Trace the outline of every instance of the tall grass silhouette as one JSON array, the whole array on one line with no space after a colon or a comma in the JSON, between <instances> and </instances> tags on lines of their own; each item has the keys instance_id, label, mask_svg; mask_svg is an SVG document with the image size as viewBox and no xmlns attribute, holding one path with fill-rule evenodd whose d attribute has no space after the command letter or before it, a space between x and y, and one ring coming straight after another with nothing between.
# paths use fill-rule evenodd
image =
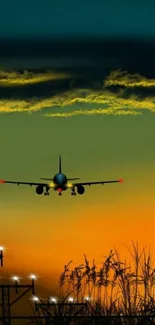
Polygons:
<instances>
[{"instance_id":1,"label":"tall grass silhouette","mask_svg":"<svg viewBox=\"0 0 155 325\"><path fill-rule=\"evenodd\" d=\"M132 242L132 249L128 250L132 258L132 262L122 261L120 257L119 252L115 249L108 254L104 259L101 266L97 267L94 259L91 265L86 256L84 254L84 263L72 269L71 267L72 261L65 265L63 271L60 276L58 284L59 288L59 302L61 302L61 309L59 305L45 307L43 312L47 315L56 317L68 315L73 316L77 315L102 316L109 316L106 321L106 324L122 324L122 320L126 324L151 324L149 320L145 320L146 316L150 317L155 314L155 268L153 265L153 259L150 251L145 247L140 251L138 243ZM74 303L86 303L86 308L80 310ZM65 302L71 297L75 300L70 304L70 308L65 306ZM119 318L112 320L112 316L119 316ZM131 319L130 316L138 316L140 317ZM83 324L82 321L77 324ZM53 324L51 321L49 324Z\"/></svg>"}]
</instances>

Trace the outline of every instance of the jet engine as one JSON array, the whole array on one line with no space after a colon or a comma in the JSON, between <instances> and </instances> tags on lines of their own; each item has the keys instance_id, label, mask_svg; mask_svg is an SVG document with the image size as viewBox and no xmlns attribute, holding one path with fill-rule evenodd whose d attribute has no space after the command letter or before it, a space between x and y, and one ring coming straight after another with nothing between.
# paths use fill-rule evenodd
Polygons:
<instances>
[{"instance_id":1,"label":"jet engine","mask_svg":"<svg viewBox=\"0 0 155 325\"><path fill-rule=\"evenodd\" d=\"M39 185L36 187L36 193L39 195L43 194L43 186Z\"/></svg>"},{"instance_id":2,"label":"jet engine","mask_svg":"<svg viewBox=\"0 0 155 325\"><path fill-rule=\"evenodd\" d=\"M77 190L78 194L84 194L85 190L85 188L81 185L77 187Z\"/></svg>"}]
</instances>

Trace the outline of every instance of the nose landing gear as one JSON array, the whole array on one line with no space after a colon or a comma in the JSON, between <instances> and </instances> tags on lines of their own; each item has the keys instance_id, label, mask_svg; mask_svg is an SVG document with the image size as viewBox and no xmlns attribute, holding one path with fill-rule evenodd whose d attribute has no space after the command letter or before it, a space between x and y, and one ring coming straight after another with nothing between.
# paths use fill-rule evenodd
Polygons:
<instances>
[{"instance_id":1,"label":"nose landing gear","mask_svg":"<svg viewBox=\"0 0 155 325\"><path fill-rule=\"evenodd\" d=\"M56 190L58 191L58 195L61 196L62 194L62 190L63 189L59 188Z\"/></svg>"}]
</instances>

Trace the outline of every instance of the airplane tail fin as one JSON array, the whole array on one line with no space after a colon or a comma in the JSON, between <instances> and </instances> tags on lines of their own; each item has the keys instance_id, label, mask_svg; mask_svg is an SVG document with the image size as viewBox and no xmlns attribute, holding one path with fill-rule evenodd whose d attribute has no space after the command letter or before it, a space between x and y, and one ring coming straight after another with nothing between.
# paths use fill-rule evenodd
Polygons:
<instances>
[{"instance_id":1,"label":"airplane tail fin","mask_svg":"<svg viewBox=\"0 0 155 325\"><path fill-rule=\"evenodd\" d=\"M59 162L58 167L60 175L62 172L62 165L61 156L59 156ZM68 178L69 181L78 180L81 178ZM53 181L53 179L51 178L39 178L43 180L48 180Z\"/></svg>"},{"instance_id":2,"label":"airplane tail fin","mask_svg":"<svg viewBox=\"0 0 155 325\"><path fill-rule=\"evenodd\" d=\"M60 173L62 173L61 160L61 156L59 156L59 160L58 169L58 173L62 174ZM54 179L50 178L39 178L43 180L48 180L52 181Z\"/></svg>"},{"instance_id":3,"label":"airplane tail fin","mask_svg":"<svg viewBox=\"0 0 155 325\"><path fill-rule=\"evenodd\" d=\"M61 156L59 156L59 171L60 175L62 171L61 164Z\"/></svg>"}]
</instances>

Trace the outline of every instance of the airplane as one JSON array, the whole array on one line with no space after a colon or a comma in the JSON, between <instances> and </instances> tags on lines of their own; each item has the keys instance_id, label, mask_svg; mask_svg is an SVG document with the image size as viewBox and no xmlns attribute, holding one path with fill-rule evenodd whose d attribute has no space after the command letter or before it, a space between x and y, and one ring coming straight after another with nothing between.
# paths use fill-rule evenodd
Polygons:
<instances>
[{"instance_id":1,"label":"airplane","mask_svg":"<svg viewBox=\"0 0 155 325\"><path fill-rule=\"evenodd\" d=\"M57 194L62 196L62 192L68 189L71 189L71 195L75 196L76 194L75 188L77 189L77 193L81 195L84 194L85 190L84 186L91 185L99 184L112 183L123 182L123 180L122 179L116 180L88 182L77 182L70 183L70 181L73 181L81 179L79 178L67 178L65 174L62 173L62 167L61 156L59 156L59 170L57 174L52 178L39 178L42 180L51 181L49 182L42 183L38 182L34 182L14 181L0 180L0 184L10 184L25 185L36 186L36 193L41 196L44 192L44 195L49 195L49 191L51 188L59 193Z\"/></svg>"}]
</instances>

